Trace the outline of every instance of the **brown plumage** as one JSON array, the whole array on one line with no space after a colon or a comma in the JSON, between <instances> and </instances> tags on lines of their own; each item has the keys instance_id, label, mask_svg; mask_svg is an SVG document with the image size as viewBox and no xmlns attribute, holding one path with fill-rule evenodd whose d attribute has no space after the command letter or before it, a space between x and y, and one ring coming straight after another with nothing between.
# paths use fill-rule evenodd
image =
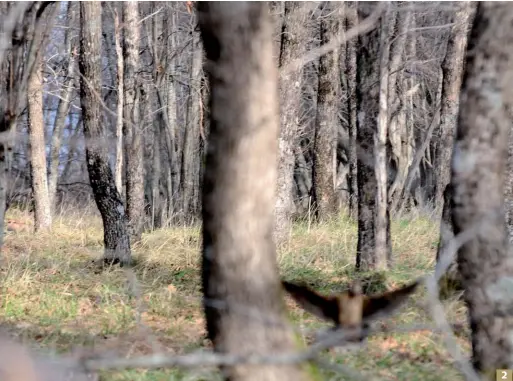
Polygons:
<instances>
[{"instance_id":1,"label":"brown plumage","mask_svg":"<svg viewBox=\"0 0 513 381\"><path fill-rule=\"evenodd\" d=\"M416 288L421 282L417 280L407 286L381 294L368 296L363 294L359 284L355 284L347 291L340 294L329 296L324 296L314 291L303 285L297 285L286 281L282 281L282 285L295 301L307 311L323 319L333 322L337 328L362 328L366 327L371 319L375 319L381 316L385 316L389 314L399 307Z\"/></svg>"}]
</instances>

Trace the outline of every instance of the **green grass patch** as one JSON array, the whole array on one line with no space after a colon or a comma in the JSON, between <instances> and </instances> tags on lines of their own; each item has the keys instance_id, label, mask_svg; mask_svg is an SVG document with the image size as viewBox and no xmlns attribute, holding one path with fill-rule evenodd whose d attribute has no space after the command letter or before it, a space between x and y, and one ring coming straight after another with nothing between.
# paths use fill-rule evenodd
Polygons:
<instances>
[{"instance_id":1,"label":"green grass patch","mask_svg":"<svg viewBox=\"0 0 513 381\"><path fill-rule=\"evenodd\" d=\"M161 229L144 235L141 243L134 247L136 283L122 268L98 273L89 263L102 255L102 238L101 222L98 218L80 214L56 218L52 232L35 234L31 230L31 215L13 210L8 217L26 223L27 229L7 234L0 272L1 279L0 324L9 333L31 345L66 352L78 346L93 347L97 350L114 351L120 355L135 356L158 350L173 354L187 353L205 346L205 326L201 306L200 269L200 230L196 228ZM392 227L394 268L388 272L356 274L355 269L355 251L357 240L357 223L344 215L324 224L313 224L303 221L296 223L287 242L280 248L277 258L281 276L290 281L306 283L317 290L327 293L344 291L354 279L360 279L367 293L381 292L407 283L433 269L439 228L427 217L416 215L393 220ZM425 329L419 332L378 335L370 338L363 348L340 353L333 351L323 354L325 360L351 368L370 378L386 380L456 380L461 379L442 343L441 336ZM166 370L136 370L102 373L102 381L133 380L220 380L219 372L212 370ZM432 323L431 319L418 304L422 302L425 291L421 289L397 314L382 322L390 327ZM287 310L292 322L301 329L300 340L305 340L308 334L327 325L298 307L287 297ZM465 323L465 310L460 301L449 299L444 302L450 322ZM322 380L349 380L338 372L321 370ZM457 338L467 352L470 348L467 335Z\"/></svg>"}]
</instances>

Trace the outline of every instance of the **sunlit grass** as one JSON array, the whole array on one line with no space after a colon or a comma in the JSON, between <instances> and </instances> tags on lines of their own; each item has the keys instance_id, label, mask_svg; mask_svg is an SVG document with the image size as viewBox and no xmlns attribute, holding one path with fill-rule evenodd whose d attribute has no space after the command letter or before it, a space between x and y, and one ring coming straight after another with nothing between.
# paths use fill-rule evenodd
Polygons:
<instances>
[{"instance_id":1,"label":"sunlit grass","mask_svg":"<svg viewBox=\"0 0 513 381\"><path fill-rule=\"evenodd\" d=\"M84 346L130 356L150 353L156 350L179 354L206 346L204 321L201 308L200 269L200 228L162 229L143 235L142 242L134 247L136 283L123 268L99 273L90 262L102 255L102 240L101 219L88 213L68 211L66 215L56 218L52 232L34 234L31 230L31 215L14 210L7 217L27 226L6 236L4 254L0 269L2 298L0 304L0 325L12 335L30 344L59 351L65 351ZM313 224L306 221L295 224L288 241L280 249L277 260L282 276L290 280L306 282L322 292L342 291L357 276L367 282L367 289L376 292L402 285L432 270L438 237L438 228L429 217L410 215L394 220L392 226L394 268L383 274L355 274L355 250L357 239L357 223L344 215L327 223ZM343 354L330 353L325 355L376 379L391 380L432 380L461 379L442 343L440 335L426 330L420 332L380 335L370 338L367 345L362 349ZM173 370L145 371L105 372L104 380L206 380L219 379L218 373L208 370L191 372ZM431 319L421 306L425 291L421 288L400 312L384 322L388 327L430 323ZM287 297L288 312L293 322L305 332L326 325L300 309ZM444 302L450 321L464 324L465 311L460 302L451 299ZM469 346L467 337L458 339L468 352ZM345 379L339 375L326 373L326 379Z\"/></svg>"}]
</instances>

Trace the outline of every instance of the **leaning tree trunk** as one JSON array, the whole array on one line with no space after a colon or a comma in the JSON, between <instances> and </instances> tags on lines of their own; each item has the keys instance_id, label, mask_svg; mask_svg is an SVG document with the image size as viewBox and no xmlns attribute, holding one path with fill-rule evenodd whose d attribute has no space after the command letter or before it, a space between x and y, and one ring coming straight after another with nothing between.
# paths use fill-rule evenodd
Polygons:
<instances>
[{"instance_id":1,"label":"leaning tree trunk","mask_svg":"<svg viewBox=\"0 0 513 381\"><path fill-rule=\"evenodd\" d=\"M457 234L475 228L472 238L461 247L458 253L458 265L462 279L472 332L473 363L484 379L495 380L495 369L513 368L513 294L510 287L513 276L513 264L508 244L504 216L504 199L503 190L508 148L508 138L511 125L508 110L513 100L513 71L511 67L513 60L513 8L504 2L479 2L469 42L466 73L463 80L461 102L452 161L453 219L454 233Z\"/></svg>"},{"instance_id":2,"label":"leaning tree trunk","mask_svg":"<svg viewBox=\"0 0 513 381\"><path fill-rule=\"evenodd\" d=\"M339 56L338 49L334 49L321 57L319 64L317 101L317 110L315 124L312 176L313 184L313 202L316 218L321 219L330 218L335 212L337 203L335 190L336 168L336 148L337 144L336 135L338 123L338 98L340 90L340 79L338 70ZM331 14L339 5L324 2L324 7L320 25L320 36L322 45L328 44L339 37L340 22L338 12Z\"/></svg>"},{"instance_id":3,"label":"leaning tree trunk","mask_svg":"<svg viewBox=\"0 0 513 381\"><path fill-rule=\"evenodd\" d=\"M209 82L211 87L210 106L211 120L203 190L203 253L202 278L208 334L217 352L241 355L267 355L295 348L292 332L287 328L273 241L275 189L277 176L278 123L277 73L273 55L272 28L269 11L264 2L198 2L200 30L207 56ZM298 365L234 365L224 369L226 378L233 381L304 380L304 376Z\"/></svg>"},{"instance_id":4,"label":"leaning tree trunk","mask_svg":"<svg viewBox=\"0 0 513 381\"><path fill-rule=\"evenodd\" d=\"M448 42L446 55L442 63L442 76L443 74L441 101L440 122L437 151L434 160L433 166L436 178L435 187L435 207L438 213L442 213L444 199L443 194L446 187L450 180L450 161L453 147L460 97L460 92L464 69L465 54L468 37L468 32L471 25L475 10L475 3L471 2L462 2L459 10L455 13L453 21L455 25L453 27Z\"/></svg>"},{"instance_id":5,"label":"leaning tree trunk","mask_svg":"<svg viewBox=\"0 0 513 381\"><path fill-rule=\"evenodd\" d=\"M277 244L283 242L289 232L291 225L291 216L294 208L293 189L295 158L294 150L297 143L298 123L299 117L298 112L300 108L301 98L302 67L292 71L281 77L280 82L280 91L281 123L279 142L279 154L277 195L275 211L276 222L275 229L275 240ZM279 66L283 67L304 54L305 45L303 40L308 4L301 2L286 2L281 37L281 45L279 61Z\"/></svg>"},{"instance_id":6,"label":"leaning tree trunk","mask_svg":"<svg viewBox=\"0 0 513 381\"><path fill-rule=\"evenodd\" d=\"M378 117L380 112L379 94L380 90L380 64L381 44L387 44L386 35L380 38L381 33L388 28L382 28L381 24L386 23L382 15L380 22L375 29L359 37L360 48L358 57L357 84L358 117L357 136L358 168L357 172L358 188L358 236L356 262L356 269L364 271L371 270L386 269L391 252L390 245L390 239L380 239L381 244L376 247L377 197L378 182L377 178L378 174L375 167L376 159L374 141L377 130ZM374 9L369 3L359 3L360 18L365 18ZM389 237L390 221L388 212L381 224L386 236Z\"/></svg>"},{"instance_id":7,"label":"leaning tree trunk","mask_svg":"<svg viewBox=\"0 0 513 381\"><path fill-rule=\"evenodd\" d=\"M105 142L105 130L101 123L100 103L97 97L101 95L101 2L80 2L80 13L81 21L79 66L80 74L80 90L84 135L86 142L86 158L89 178L96 203L102 217L104 232L104 243L105 247L104 258L107 261L126 263L131 263L131 251L124 205L115 184L114 176L108 162L108 152Z\"/></svg>"},{"instance_id":8,"label":"leaning tree trunk","mask_svg":"<svg viewBox=\"0 0 513 381\"><path fill-rule=\"evenodd\" d=\"M44 129L43 100L43 81L42 62L36 62L37 67L29 78L27 91L29 138L30 138L30 156L31 180L34 204L34 226L36 231L47 229L51 228L52 220L51 208L47 178L47 170L46 149Z\"/></svg>"},{"instance_id":9,"label":"leaning tree trunk","mask_svg":"<svg viewBox=\"0 0 513 381\"><path fill-rule=\"evenodd\" d=\"M123 2L124 40L123 48L124 62L124 94L125 102L123 115L125 120L123 125L125 141L127 215L130 235L134 241L139 241L142 235L144 214L144 180L143 129L141 128L139 99L142 85L138 79L139 61L139 46L140 40L138 2L134 1Z\"/></svg>"}]
</instances>

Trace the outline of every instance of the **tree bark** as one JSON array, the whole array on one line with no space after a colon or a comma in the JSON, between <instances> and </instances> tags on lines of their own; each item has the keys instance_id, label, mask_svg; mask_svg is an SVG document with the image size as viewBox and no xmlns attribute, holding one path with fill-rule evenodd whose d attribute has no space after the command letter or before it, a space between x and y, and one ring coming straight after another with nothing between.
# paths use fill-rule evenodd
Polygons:
<instances>
[{"instance_id":1,"label":"tree bark","mask_svg":"<svg viewBox=\"0 0 513 381\"><path fill-rule=\"evenodd\" d=\"M389 2L387 6L387 11L384 15L381 24L380 38L379 87L379 109L377 121L377 133L374 140L375 160L375 172L377 189L376 202L375 227L375 245L376 269L382 270L387 268L391 263L390 221L388 207L388 200L387 189L388 185L387 172L387 149L389 109L388 105L389 97L389 72L390 50L389 37L395 26L396 12L391 11L391 5Z\"/></svg>"},{"instance_id":2,"label":"tree bark","mask_svg":"<svg viewBox=\"0 0 513 381\"><path fill-rule=\"evenodd\" d=\"M340 90L340 79L338 71L338 63L339 55L338 48L320 57L318 80L317 105L313 151L313 168L312 172L313 182L313 200L315 215L318 220L325 219L333 216L336 210L336 194L335 190L336 170L336 134L338 122L338 98ZM334 39L339 38L340 28L340 22L338 12L334 15L329 14L334 11L330 2L324 2L323 16L321 16L320 31L321 45L329 44Z\"/></svg>"},{"instance_id":3,"label":"tree bark","mask_svg":"<svg viewBox=\"0 0 513 381\"><path fill-rule=\"evenodd\" d=\"M374 142L380 110L379 96L380 88L380 41L387 43L386 39L380 37L382 30L382 24L386 22L382 15L376 28L365 34L359 36L360 48L358 58L357 83L358 116L357 139L358 167L358 236L356 262L356 268L363 271L385 269L390 256L390 240L381 238L379 249L376 245L376 228L378 214L377 203L377 195L378 183L375 165L376 161L376 155L374 147ZM360 3L358 11L360 19L367 17L373 10L375 4L367 3ZM382 222L387 236L389 236L390 223L388 213Z\"/></svg>"},{"instance_id":4,"label":"tree bark","mask_svg":"<svg viewBox=\"0 0 513 381\"><path fill-rule=\"evenodd\" d=\"M123 185L122 178L124 150L123 149L123 127L124 123L123 119L124 103L124 69L123 50L122 46L123 36L122 29L120 25L120 18L117 12L113 15L114 19L114 35L116 56L117 72L117 90L116 125L116 129L115 134L116 138L115 169L115 181L116 187L121 196L123 193Z\"/></svg>"},{"instance_id":5,"label":"tree bark","mask_svg":"<svg viewBox=\"0 0 513 381\"><path fill-rule=\"evenodd\" d=\"M397 207L401 201L409 168L413 159L413 150L414 146L413 137L415 129L411 127L415 125L408 119L408 115L412 113L413 105L412 98L418 87L414 85L414 76L404 74L407 63L404 57L414 57L414 46L417 38L407 31L415 26L415 19L412 5L402 1L398 10L395 31L390 33L390 41L393 42L389 70L390 74L389 87L389 121L388 136L390 157L389 162L394 165L395 175L393 181L388 190L389 209L393 212L397 212Z\"/></svg>"},{"instance_id":6,"label":"tree bark","mask_svg":"<svg viewBox=\"0 0 513 381\"><path fill-rule=\"evenodd\" d=\"M508 146L508 157L506 174L505 183L504 195L505 199L505 217L506 225L508 230L508 234L509 242L513 244L513 124L509 132ZM513 115L513 114L510 109L510 114Z\"/></svg>"},{"instance_id":7,"label":"tree bark","mask_svg":"<svg viewBox=\"0 0 513 381\"><path fill-rule=\"evenodd\" d=\"M357 37L346 41L346 52L345 57L346 61L347 93L347 98L349 117L349 140L348 144L349 178L349 198L351 215L356 217L358 213L358 197L357 174L357 97L356 93L357 85ZM345 11L346 17L346 31L356 27L358 21L357 6L357 2L347 2Z\"/></svg>"},{"instance_id":8,"label":"tree bark","mask_svg":"<svg viewBox=\"0 0 513 381\"><path fill-rule=\"evenodd\" d=\"M513 100L513 92L511 86L513 75L511 64L513 60L513 9L505 2L480 2L470 37L467 58L467 68L463 80L461 101L452 160L453 215L452 219L455 235L472 228L476 229L471 239L462 246L458 253L458 265L462 279L472 332L473 363L484 379L494 380L496 369L513 368L513 294L510 287L513 277L513 263L508 245L504 216L504 176L506 168L509 132L511 127L508 110Z\"/></svg>"},{"instance_id":9,"label":"tree bark","mask_svg":"<svg viewBox=\"0 0 513 381\"><path fill-rule=\"evenodd\" d=\"M29 137L30 141L31 183L33 195L34 209L34 226L36 231L43 230L51 228L52 220L52 216L47 177L47 170L46 149L44 129L43 100L43 83L42 62L36 62L36 69L29 78L27 92Z\"/></svg>"},{"instance_id":10,"label":"tree bark","mask_svg":"<svg viewBox=\"0 0 513 381\"><path fill-rule=\"evenodd\" d=\"M186 127L184 137L182 155L182 173L181 177L182 195L182 211L185 221L192 221L199 211L197 207L197 199L194 198L198 191L197 186L197 179L199 179L199 143L200 135L199 130L200 100L201 96L200 91L202 60L203 52L201 47L199 34L195 32L193 47L189 86L189 97L187 107Z\"/></svg>"},{"instance_id":11,"label":"tree bark","mask_svg":"<svg viewBox=\"0 0 513 381\"><path fill-rule=\"evenodd\" d=\"M278 127L277 73L273 55L272 26L266 2L198 2L200 30L207 56L209 81L211 88L210 104L211 120L203 190L203 247L202 280L208 334L217 352L241 355L264 354L288 350L294 347L293 335L286 323L273 240L275 189L277 177ZM226 379L235 381L302 380L306 378L299 365L236 365L223 369Z\"/></svg>"},{"instance_id":12,"label":"tree bark","mask_svg":"<svg viewBox=\"0 0 513 381\"><path fill-rule=\"evenodd\" d=\"M122 2L123 9L124 33L123 53L124 57L124 96L125 100L124 111L124 121L123 125L125 140L127 215L128 219L130 236L135 241L140 241L142 233L144 220L144 157L143 153L144 137L140 119L140 106L139 102L141 89L141 84L138 78L140 33L139 20L138 2L134 1Z\"/></svg>"},{"instance_id":13,"label":"tree bark","mask_svg":"<svg viewBox=\"0 0 513 381\"><path fill-rule=\"evenodd\" d=\"M468 39L468 33L475 11L475 3L471 2L462 2L460 8L455 14L453 20L454 25L450 34L445 57L442 63L442 76L443 74L439 133L438 140L438 145L434 159L433 167L435 172L436 179L435 186L435 208L439 215L442 213L444 200L443 193L447 185L450 181L450 163L452 152L460 99L460 93L462 80L464 69L465 53Z\"/></svg>"},{"instance_id":14,"label":"tree bark","mask_svg":"<svg viewBox=\"0 0 513 381\"><path fill-rule=\"evenodd\" d=\"M102 217L104 232L104 260L126 264L131 263L131 251L124 205L115 185L114 177L108 161L108 152L105 142L105 130L101 123L101 116L99 98L101 94L101 2L80 2L80 9L81 24L79 69L81 74L80 87L81 103L85 142L86 140L86 158L89 178L96 203Z\"/></svg>"},{"instance_id":15,"label":"tree bark","mask_svg":"<svg viewBox=\"0 0 513 381\"><path fill-rule=\"evenodd\" d=\"M283 242L287 236L291 227L291 217L294 209L293 190L295 156L294 151L297 141L299 114L301 98L302 67L280 78L280 88L279 92L281 112L279 144L279 156L276 205L275 210L275 226L274 237L277 244ZM292 61L299 58L304 54L305 46L303 39L305 35L304 31L308 4L300 2L287 2L285 6L279 62L280 67L285 66Z\"/></svg>"}]
</instances>

